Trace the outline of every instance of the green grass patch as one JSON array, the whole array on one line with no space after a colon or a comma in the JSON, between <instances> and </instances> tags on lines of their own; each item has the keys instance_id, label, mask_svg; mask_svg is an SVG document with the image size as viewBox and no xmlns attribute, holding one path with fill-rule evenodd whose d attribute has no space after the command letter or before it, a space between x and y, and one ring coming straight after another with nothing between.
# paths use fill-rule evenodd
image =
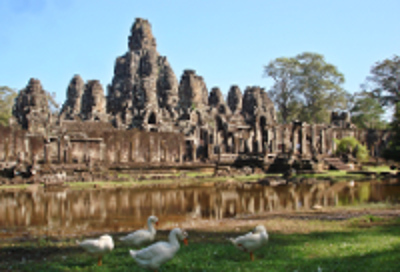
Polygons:
<instances>
[{"instance_id":1,"label":"green grass patch","mask_svg":"<svg viewBox=\"0 0 400 272\"><path fill-rule=\"evenodd\" d=\"M286 234L278 232L270 232L270 239L267 245L255 253L255 262L250 261L249 254L238 251L225 238L239 235L239 232L189 231L190 241L188 246L182 246L173 260L162 266L161 271L292 271L385 271L400 271L400 222L396 219L381 218L374 216L364 216L357 219L350 219L339 229L329 228L329 224L337 225L337 222L323 222L323 230L306 233L294 233ZM54 241L43 239L35 241L5 244L0 247L0 271L138 271L142 272L147 271L138 267L128 253L129 248L116 241L116 248L104 258L102 268L96 265L96 258L85 253L70 240ZM157 234L157 239L165 240L167 235L165 231ZM291 220L281 220L282 227ZM305 224L318 224L317 220ZM367 223L369 228L364 228Z\"/></svg>"},{"instance_id":2,"label":"green grass patch","mask_svg":"<svg viewBox=\"0 0 400 272\"><path fill-rule=\"evenodd\" d=\"M362 168L364 171L375 172L379 174L379 173L384 172L391 172L394 170L391 170L389 166L382 165L384 166L363 166Z\"/></svg>"}]
</instances>

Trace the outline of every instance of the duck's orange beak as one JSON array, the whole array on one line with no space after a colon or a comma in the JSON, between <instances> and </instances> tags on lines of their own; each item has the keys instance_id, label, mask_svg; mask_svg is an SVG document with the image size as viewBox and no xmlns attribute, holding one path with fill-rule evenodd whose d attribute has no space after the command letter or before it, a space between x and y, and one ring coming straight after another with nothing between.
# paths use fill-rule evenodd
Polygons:
<instances>
[{"instance_id":1,"label":"duck's orange beak","mask_svg":"<svg viewBox=\"0 0 400 272\"><path fill-rule=\"evenodd\" d=\"M186 238L184 238L183 241L186 246L188 245L188 239Z\"/></svg>"},{"instance_id":2,"label":"duck's orange beak","mask_svg":"<svg viewBox=\"0 0 400 272\"><path fill-rule=\"evenodd\" d=\"M157 222L159 221L155 222L155 224L157 227L159 223Z\"/></svg>"}]
</instances>

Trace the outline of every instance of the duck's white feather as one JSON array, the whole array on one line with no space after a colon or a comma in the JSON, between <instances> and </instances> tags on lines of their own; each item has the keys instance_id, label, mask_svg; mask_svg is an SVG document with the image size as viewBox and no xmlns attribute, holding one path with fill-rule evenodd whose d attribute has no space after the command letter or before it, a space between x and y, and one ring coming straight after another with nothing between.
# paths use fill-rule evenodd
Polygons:
<instances>
[{"instance_id":1,"label":"duck's white feather","mask_svg":"<svg viewBox=\"0 0 400 272\"><path fill-rule=\"evenodd\" d=\"M245 252L252 252L256 250L268 242L268 234L263 226L259 225L261 226L257 226L253 232L250 232L242 236L240 236L236 238L231 238L229 239L233 244L235 247Z\"/></svg>"},{"instance_id":2,"label":"duck's white feather","mask_svg":"<svg viewBox=\"0 0 400 272\"><path fill-rule=\"evenodd\" d=\"M148 247L141 250L130 250L130 254L132 258L134 258L138 265L144 268L147 268L157 270L160 266L173 258L179 249L180 245L178 239L182 240L187 237L187 233L178 228L174 228L170 233L168 242L158 242Z\"/></svg>"},{"instance_id":3,"label":"duck's white feather","mask_svg":"<svg viewBox=\"0 0 400 272\"><path fill-rule=\"evenodd\" d=\"M97 239L88 239L84 240L81 242L77 241L77 244L88 252L93 254L97 254L101 255L110 251L114 248L114 245L112 237L108 235L104 235Z\"/></svg>"},{"instance_id":4,"label":"duck's white feather","mask_svg":"<svg viewBox=\"0 0 400 272\"><path fill-rule=\"evenodd\" d=\"M144 244L152 242L155 239L156 231L153 224L157 222L158 222L158 218L154 216L150 216L147 222L148 226L148 230L144 230L144 229L133 232L124 237L121 237L120 240L125 243L134 246L140 246Z\"/></svg>"}]
</instances>

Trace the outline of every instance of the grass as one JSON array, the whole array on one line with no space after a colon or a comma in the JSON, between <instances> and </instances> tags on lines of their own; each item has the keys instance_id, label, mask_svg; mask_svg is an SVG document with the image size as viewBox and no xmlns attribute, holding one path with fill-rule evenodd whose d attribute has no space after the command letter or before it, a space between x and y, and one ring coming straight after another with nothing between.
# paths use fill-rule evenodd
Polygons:
<instances>
[{"instance_id":1,"label":"grass","mask_svg":"<svg viewBox=\"0 0 400 272\"><path fill-rule=\"evenodd\" d=\"M379 173L384 172L396 172L392 170L391 170L389 166L363 166L362 168L364 171L375 172L379 174Z\"/></svg>"},{"instance_id":2,"label":"grass","mask_svg":"<svg viewBox=\"0 0 400 272\"><path fill-rule=\"evenodd\" d=\"M298 231L284 232L277 230L270 231L270 242L264 247L255 253L255 261L251 262L248 254L239 251L226 241L227 237L236 236L249 229L244 228L239 230L211 231L189 230L190 239L189 246L182 246L173 260L162 266L161 271L282 271L400 271L400 220L369 215L358 217L342 221L301 220L301 225L295 220L281 218L277 221L283 229L288 224L296 224L303 228ZM40 239L36 241L28 241L11 244L3 244L0 249L0 271L147 271L138 267L128 253L129 248L117 242L116 247L110 254L105 256L102 267L96 267L96 258L86 254L69 239L58 241ZM157 234L157 239L165 240L168 232L164 231Z\"/></svg>"}]
</instances>

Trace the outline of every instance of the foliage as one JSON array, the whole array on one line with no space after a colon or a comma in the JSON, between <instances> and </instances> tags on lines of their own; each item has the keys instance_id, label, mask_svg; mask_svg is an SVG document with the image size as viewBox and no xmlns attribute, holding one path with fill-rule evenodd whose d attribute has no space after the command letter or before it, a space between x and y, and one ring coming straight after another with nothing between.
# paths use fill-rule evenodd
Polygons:
<instances>
[{"instance_id":1,"label":"foliage","mask_svg":"<svg viewBox=\"0 0 400 272\"><path fill-rule=\"evenodd\" d=\"M367 83L365 88L369 89L372 96L380 102L384 106L388 106L394 108L392 121L390 125L390 128L392 132L392 136L387 149L384 153L384 158L400 161L400 84L400 57L396 55L390 59L386 59L376 63L371 69L371 74L367 79Z\"/></svg>"},{"instance_id":2,"label":"foliage","mask_svg":"<svg viewBox=\"0 0 400 272\"><path fill-rule=\"evenodd\" d=\"M17 93L12 89L6 86L0 86L0 124L4 126L8 126L8 121L11 116L12 116L12 107L14 103L14 100L17 95Z\"/></svg>"},{"instance_id":3,"label":"foliage","mask_svg":"<svg viewBox=\"0 0 400 272\"><path fill-rule=\"evenodd\" d=\"M383 154L383 157L387 159L398 161L400 161L400 102L395 106L395 110L394 114L393 119L390 125L390 129L392 133L391 138L387 147Z\"/></svg>"},{"instance_id":4,"label":"foliage","mask_svg":"<svg viewBox=\"0 0 400 272\"><path fill-rule=\"evenodd\" d=\"M370 93L364 91L364 92L354 94L352 97L353 103L350 109L352 123L356 125L359 129L384 129L388 126L387 122L382 120L382 116L385 112L382 106L379 101L370 95Z\"/></svg>"},{"instance_id":5,"label":"foliage","mask_svg":"<svg viewBox=\"0 0 400 272\"><path fill-rule=\"evenodd\" d=\"M336 150L336 154L339 155L351 155L357 159L357 161L362 162L367 161L369 158L368 149L363 145L356 139L353 137L345 137L341 139L334 139L337 145Z\"/></svg>"},{"instance_id":6,"label":"foliage","mask_svg":"<svg viewBox=\"0 0 400 272\"><path fill-rule=\"evenodd\" d=\"M373 66L371 70L371 75L367 79L367 85L369 84L368 88L370 89L373 96L384 106L395 106L400 100L400 56L395 56L391 59L386 59L380 62L378 62Z\"/></svg>"},{"instance_id":7,"label":"foliage","mask_svg":"<svg viewBox=\"0 0 400 272\"><path fill-rule=\"evenodd\" d=\"M265 75L273 78L275 82L268 94L277 106L283 122L289 122L296 119L310 123L328 123L330 120L330 112L332 111L346 108L347 99L347 94L341 86L344 82L344 76L337 69L334 65L327 63L322 55L314 53L305 52L292 58L279 58L272 61L264 68Z\"/></svg>"},{"instance_id":8,"label":"foliage","mask_svg":"<svg viewBox=\"0 0 400 272\"><path fill-rule=\"evenodd\" d=\"M272 88L268 93L269 97L273 100L278 109L278 113L284 124L293 121L297 118L300 111L300 107L301 105L298 99L299 95L298 82L300 69L298 60L294 58L277 58L264 67L265 76L271 77L275 82Z\"/></svg>"}]
</instances>

